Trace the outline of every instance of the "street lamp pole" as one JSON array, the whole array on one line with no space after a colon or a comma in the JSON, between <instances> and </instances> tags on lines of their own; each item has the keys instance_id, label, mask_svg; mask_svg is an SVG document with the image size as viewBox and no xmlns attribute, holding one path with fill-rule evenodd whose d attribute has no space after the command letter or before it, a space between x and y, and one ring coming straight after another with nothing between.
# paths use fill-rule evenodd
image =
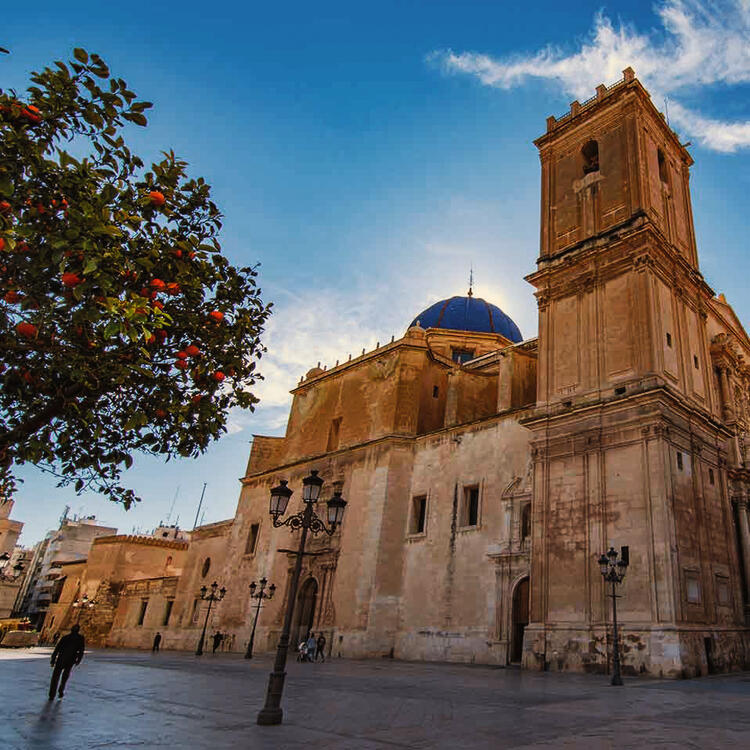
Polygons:
<instances>
[{"instance_id":1,"label":"street lamp pole","mask_svg":"<svg viewBox=\"0 0 750 750\"><path fill-rule=\"evenodd\" d=\"M249 587L251 592L251 599L257 599L257 604L253 624L251 635L245 654L246 659L252 658L255 633L260 610L263 599L271 600L277 587L272 583L267 594L264 590L268 580L264 577L259 580L260 589L256 594L256 584L253 580Z\"/></svg>"},{"instance_id":2,"label":"street lamp pole","mask_svg":"<svg viewBox=\"0 0 750 750\"><path fill-rule=\"evenodd\" d=\"M628 546L622 546L618 561L618 553L612 546L606 554L602 554L598 561L604 581L611 584L611 593L613 613L613 673L611 682L612 686L622 686L621 668L618 631L616 600L618 596L616 592L616 585L621 584L625 576L629 562L629 550Z\"/></svg>"},{"instance_id":3,"label":"street lamp pole","mask_svg":"<svg viewBox=\"0 0 750 750\"><path fill-rule=\"evenodd\" d=\"M285 667L288 651L291 625L307 536L309 532L315 535L321 532L332 535L341 523L346 505L340 491L335 491L333 497L327 503L329 526L315 513L313 507L319 499L321 488L324 482L318 475L318 470L312 470L309 476L303 478L303 500L305 504L304 510L280 522L279 518L284 514L293 491L288 488L286 480L281 480L280 485L271 490L270 511L274 527L289 526L293 532L301 528L302 532L291 579L282 632L278 644L273 671L270 675L265 704L257 718L258 725L276 725L282 723L283 713L281 702L285 678Z\"/></svg>"},{"instance_id":4,"label":"street lamp pole","mask_svg":"<svg viewBox=\"0 0 750 750\"><path fill-rule=\"evenodd\" d=\"M223 587L217 591L219 585L216 581L211 584L210 591L205 585L201 587L200 592L201 596L201 600L210 602L209 603L202 631L195 654L197 656L203 655L203 650L207 626L208 621L213 603L220 601L225 597L226 589Z\"/></svg>"}]
</instances>

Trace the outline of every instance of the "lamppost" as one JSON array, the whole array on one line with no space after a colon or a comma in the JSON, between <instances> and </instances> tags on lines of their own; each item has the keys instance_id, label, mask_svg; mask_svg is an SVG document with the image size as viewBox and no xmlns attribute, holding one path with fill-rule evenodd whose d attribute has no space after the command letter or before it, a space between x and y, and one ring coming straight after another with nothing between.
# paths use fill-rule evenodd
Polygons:
<instances>
[{"instance_id":1,"label":"lamppost","mask_svg":"<svg viewBox=\"0 0 750 750\"><path fill-rule=\"evenodd\" d=\"M292 531L302 530L296 561L290 584L282 632L279 641L273 671L270 675L265 705L258 715L257 720L258 725L276 725L282 722L283 712L281 705L285 676L285 667L288 650L291 624L308 531L314 535L323 532L331 536L342 521L347 502L342 498L340 491L335 491L333 497L327 503L327 513L329 526L316 514L313 508L319 498L324 481L318 475L318 470L312 470L309 476L303 478L303 492L304 510L282 521L278 519L284 514L293 491L287 487L287 481L282 479L279 485L271 490L270 509L274 527L289 526Z\"/></svg>"},{"instance_id":2,"label":"lamppost","mask_svg":"<svg viewBox=\"0 0 750 750\"><path fill-rule=\"evenodd\" d=\"M197 656L203 655L203 649L207 626L208 621L213 603L220 601L224 598L226 591L224 587L218 590L218 584L216 581L211 584L210 589L203 585L200 590L201 600L210 602L209 603L202 631L195 654Z\"/></svg>"},{"instance_id":3,"label":"lamppost","mask_svg":"<svg viewBox=\"0 0 750 750\"><path fill-rule=\"evenodd\" d=\"M619 597L616 593L616 585L623 582L629 562L629 550L628 546L622 546L618 561L618 552L612 547L598 559L598 563L605 583L611 583L611 594L607 594L612 598L613 616L613 673L611 682L612 686L623 686L621 674L618 633L616 601Z\"/></svg>"},{"instance_id":4,"label":"lamppost","mask_svg":"<svg viewBox=\"0 0 750 750\"><path fill-rule=\"evenodd\" d=\"M254 581L249 585L251 599L257 599L257 603L252 630L250 640L245 655L246 660L252 658L254 640L259 613L263 599L271 599L275 593L276 587L273 583L269 588L268 593L263 592L268 580L264 577L259 580L260 587L256 594L257 585Z\"/></svg>"},{"instance_id":5,"label":"lamppost","mask_svg":"<svg viewBox=\"0 0 750 750\"><path fill-rule=\"evenodd\" d=\"M97 604L96 600L90 600L87 594L83 594L81 598L76 600L72 603L72 607L77 610L76 624L80 622L80 618L83 611L92 609Z\"/></svg>"}]
</instances>

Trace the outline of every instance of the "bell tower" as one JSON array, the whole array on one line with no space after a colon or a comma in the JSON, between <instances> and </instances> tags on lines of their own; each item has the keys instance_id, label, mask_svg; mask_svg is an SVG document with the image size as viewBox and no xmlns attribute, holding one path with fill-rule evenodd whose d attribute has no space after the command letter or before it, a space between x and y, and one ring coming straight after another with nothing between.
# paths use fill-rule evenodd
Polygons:
<instances>
[{"instance_id":1,"label":"bell tower","mask_svg":"<svg viewBox=\"0 0 750 750\"><path fill-rule=\"evenodd\" d=\"M538 403L566 402L588 397L598 398L638 386L646 378L656 378L708 407L712 398L704 374L710 362L707 341L694 335L704 326L699 313L713 294L699 273L689 191L690 155L652 103L649 95L628 67L621 81L609 87L600 84L594 97L580 105L576 100L562 118L547 118L547 132L537 140L542 167L541 249L537 271L526 279L536 287L540 313Z\"/></svg>"},{"instance_id":2,"label":"bell tower","mask_svg":"<svg viewBox=\"0 0 750 750\"><path fill-rule=\"evenodd\" d=\"M706 312L714 295L699 272L689 190L690 155L629 67L619 83L598 86L594 97L582 103L574 101L564 117L548 117L546 133L536 140L541 162L541 237L537 271L526 278L536 289L539 312L537 406L524 423L533 433L534 479L531 570L530 621L524 636L524 666L539 669L605 670L610 651L609 605L596 561L610 546L630 548L630 569L618 607L630 645L624 668L667 676L686 676L706 671L706 638L712 639L711 659L731 660L746 643L734 527L727 489L728 428L716 419L719 397L711 356Z\"/></svg>"}]
</instances>

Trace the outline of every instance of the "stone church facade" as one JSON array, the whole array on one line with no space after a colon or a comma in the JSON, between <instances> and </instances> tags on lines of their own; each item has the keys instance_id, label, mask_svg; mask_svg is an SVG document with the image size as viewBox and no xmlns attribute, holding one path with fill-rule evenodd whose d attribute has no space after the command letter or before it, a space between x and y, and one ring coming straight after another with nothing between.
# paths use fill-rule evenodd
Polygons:
<instances>
[{"instance_id":1,"label":"stone church facade","mask_svg":"<svg viewBox=\"0 0 750 750\"><path fill-rule=\"evenodd\" d=\"M295 610L293 640L308 630L325 633L333 656L463 661L559 670L605 671L611 657L611 611L596 559L611 546L629 546L630 565L619 603L624 672L680 677L749 667L750 649L747 626L750 577L748 415L750 340L723 295L716 297L699 272L689 189L690 156L629 68L620 83L596 89L596 95L559 119L547 118L547 132L538 139L542 171L540 255L530 281L539 305L539 338L524 340L512 320L496 307L471 295L443 300L416 317L402 338L329 369L312 368L295 389L285 437L255 437L235 517L194 531L178 581L171 583L168 621L147 629L132 626L148 589L132 583L115 614L117 645L147 646L158 628L166 648L194 648L204 619L198 589L215 580L228 590L208 626L231 635L235 650L242 650L249 638L254 608L247 586L265 576L279 591L261 612L255 647L274 648L280 630L297 536L272 525L268 512L269 490L283 477L295 491L287 513L300 511L302 478L315 468L324 479L323 500L339 489L348 502L344 524L332 537L321 535L309 541Z\"/></svg>"}]
</instances>

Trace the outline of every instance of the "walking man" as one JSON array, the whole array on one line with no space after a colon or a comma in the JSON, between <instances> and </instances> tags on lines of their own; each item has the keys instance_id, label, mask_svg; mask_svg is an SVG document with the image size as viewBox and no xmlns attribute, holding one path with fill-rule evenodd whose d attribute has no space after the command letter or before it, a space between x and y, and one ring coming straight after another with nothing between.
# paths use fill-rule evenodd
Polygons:
<instances>
[{"instance_id":1,"label":"walking man","mask_svg":"<svg viewBox=\"0 0 750 750\"><path fill-rule=\"evenodd\" d=\"M80 664L84 654L85 642L83 637L79 632L80 628L78 624L72 626L70 633L62 637L57 643L51 657L51 663L53 670L49 691L49 699L53 701L58 685L58 681L60 682L58 695L59 699L63 697L66 684L73 666Z\"/></svg>"},{"instance_id":2,"label":"walking man","mask_svg":"<svg viewBox=\"0 0 750 750\"><path fill-rule=\"evenodd\" d=\"M223 639L222 633L218 631L213 634L213 648L212 653L216 653L217 650Z\"/></svg>"},{"instance_id":3,"label":"walking man","mask_svg":"<svg viewBox=\"0 0 750 750\"><path fill-rule=\"evenodd\" d=\"M306 644L307 656L308 661L313 662L315 661L316 641L314 635L311 630Z\"/></svg>"},{"instance_id":4,"label":"walking man","mask_svg":"<svg viewBox=\"0 0 750 750\"><path fill-rule=\"evenodd\" d=\"M157 632L154 637L152 648L152 652L155 653L159 652L161 639L162 639L160 632Z\"/></svg>"},{"instance_id":5,"label":"walking man","mask_svg":"<svg viewBox=\"0 0 750 750\"><path fill-rule=\"evenodd\" d=\"M322 631L317 638L316 646L315 661L317 662L319 655L324 663L325 661L325 655L324 650L326 642L326 639Z\"/></svg>"}]
</instances>

